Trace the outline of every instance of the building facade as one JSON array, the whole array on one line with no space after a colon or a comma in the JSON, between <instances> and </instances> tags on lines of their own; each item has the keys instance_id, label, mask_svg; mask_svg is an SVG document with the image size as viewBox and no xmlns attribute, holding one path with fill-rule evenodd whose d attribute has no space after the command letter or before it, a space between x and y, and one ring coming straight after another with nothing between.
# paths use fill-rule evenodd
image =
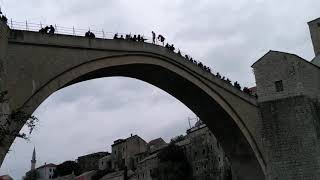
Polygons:
<instances>
[{"instance_id":1,"label":"building facade","mask_svg":"<svg viewBox=\"0 0 320 180\"><path fill-rule=\"evenodd\" d=\"M38 174L38 180L48 180L53 179L54 172L56 168L56 165L51 163L50 164L46 164L37 168L36 170Z\"/></svg>"},{"instance_id":2,"label":"building facade","mask_svg":"<svg viewBox=\"0 0 320 180\"><path fill-rule=\"evenodd\" d=\"M125 139L119 139L115 141L114 140L114 144L112 144L112 154L111 152L113 163L113 169L117 169L120 170L125 168L126 166L129 170L133 170L136 168L135 157L136 154L142 153L147 151L147 144L145 140L136 135L131 135L129 138Z\"/></svg>"},{"instance_id":3,"label":"building facade","mask_svg":"<svg viewBox=\"0 0 320 180\"><path fill-rule=\"evenodd\" d=\"M83 156L78 157L78 163L80 167L81 172L85 172L94 170L98 170L99 168L99 160L104 157L110 154L111 153L105 152L96 152L98 153L94 153Z\"/></svg>"},{"instance_id":4,"label":"building facade","mask_svg":"<svg viewBox=\"0 0 320 180\"><path fill-rule=\"evenodd\" d=\"M215 137L210 131L206 125L201 122L203 121L198 121L195 126L187 130L187 134L185 138L189 140L189 144L184 148L189 150L186 151L186 155L193 169L193 175L194 179L201 180L219 180L224 177L225 155L219 143Z\"/></svg>"},{"instance_id":5,"label":"building facade","mask_svg":"<svg viewBox=\"0 0 320 180\"><path fill-rule=\"evenodd\" d=\"M228 159L225 155L219 143L215 137L210 131L207 126L200 121L198 121L195 126L187 130L186 135L182 135L172 139L172 143L182 148L188 161L192 167L192 171L193 179L198 180L232 180L231 166ZM139 162L137 168L136 172L136 176L138 180L156 180L157 178L153 174L159 166L160 162L158 156L158 152L160 152L161 148L157 149L159 150L153 152ZM162 148L166 147L164 144Z\"/></svg>"}]
</instances>

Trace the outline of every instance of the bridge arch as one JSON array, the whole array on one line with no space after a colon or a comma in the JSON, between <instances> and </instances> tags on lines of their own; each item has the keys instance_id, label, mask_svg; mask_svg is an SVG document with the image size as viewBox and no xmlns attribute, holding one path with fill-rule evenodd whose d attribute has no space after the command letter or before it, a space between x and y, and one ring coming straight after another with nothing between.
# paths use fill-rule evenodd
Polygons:
<instances>
[{"instance_id":1,"label":"bridge arch","mask_svg":"<svg viewBox=\"0 0 320 180\"><path fill-rule=\"evenodd\" d=\"M14 40L9 41L8 45L7 68L14 67L17 62L21 62L21 57L31 65L25 65L23 70L29 73L34 69L42 67L47 70L56 67L56 69L49 72L41 72L51 74L50 78L44 77L37 77L38 79L32 81L32 86L31 91L20 96L19 91L17 87L29 89L30 83L20 80L8 85L9 93L12 97L10 104L11 107L26 107L26 112L33 113L40 104L49 96L60 89L79 82L96 78L115 76L121 76L135 78L151 84L167 92L176 98L188 107L204 121L220 142L225 152L229 157L236 174L239 180L244 179L254 180L265 179L264 171L265 165L259 142L259 137L256 137L255 126L249 123L258 120L254 118L259 118L257 107L255 100L246 97L229 85L224 85L213 76L191 63L184 60L171 52L168 52L165 48L153 45L146 45L140 49L135 51L126 49L122 50L117 49L116 52L109 53L97 56L80 61L80 56L74 55L85 50L87 54L96 53L97 49L91 46L96 43L101 47L99 40L89 40L89 47L72 47L73 53L63 60L74 62L69 66L64 66L61 62L51 67L55 62L48 59L49 63L44 63L47 57L39 57L43 52L44 48L49 49L46 53L59 56L63 55L71 46L52 44L45 39L46 44L31 42L25 42L28 38L28 33L24 33L22 39ZM111 44L120 47L125 45L127 47L133 46L132 42L121 42L120 46L116 39L107 43L107 48ZM15 37L21 38L21 32L16 32ZM9 79L15 79L14 74L9 74ZM19 130L23 127L21 125L14 128ZM81 43L88 40L80 39ZM32 48L32 53L27 50ZM27 82L32 80L27 78ZM19 96L15 97L15 93Z\"/></svg>"}]
</instances>

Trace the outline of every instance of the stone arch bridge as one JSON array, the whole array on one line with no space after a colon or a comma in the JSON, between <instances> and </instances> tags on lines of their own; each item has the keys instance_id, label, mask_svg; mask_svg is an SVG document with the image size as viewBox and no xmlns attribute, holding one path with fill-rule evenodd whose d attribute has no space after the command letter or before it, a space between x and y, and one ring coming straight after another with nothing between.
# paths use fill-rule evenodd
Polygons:
<instances>
[{"instance_id":1,"label":"stone arch bridge","mask_svg":"<svg viewBox=\"0 0 320 180\"><path fill-rule=\"evenodd\" d=\"M263 145L261 139L261 118L256 98L240 91L192 63L175 53L157 45L146 43L117 40L94 39L64 35L50 35L27 31L12 30L0 21L0 91L7 90L9 101L1 104L1 112L8 112L23 107L27 113L33 113L40 104L49 96L60 89L79 82L96 78L115 76L121 76L135 78L149 83L169 93L188 107L204 121L220 142L226 154L230 157L233 169L238 179L260 180L266 178L266 165ZM15 137L1 136L0 141L0 165L15 138ZM7 128L19 132L23 124L11 123ZM106 94L107 97L113 94Z\"/></svg>"}]
</instances>

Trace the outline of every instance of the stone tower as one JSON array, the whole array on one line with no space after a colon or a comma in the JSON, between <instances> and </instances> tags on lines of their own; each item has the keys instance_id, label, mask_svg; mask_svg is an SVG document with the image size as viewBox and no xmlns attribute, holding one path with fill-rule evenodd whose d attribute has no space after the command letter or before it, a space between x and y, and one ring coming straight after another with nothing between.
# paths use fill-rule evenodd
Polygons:
<instances>
[{"instance_id":1,"label":"stone tower","mask_svg":"<svg viewBox=\"0 0 320 180\"><path fill-rule=\"evenodd\" d=\"M319 18L308 23L310 28L311 35L315 53L317 55L312 63L296 55L288 53L276 51L270 51L252 65L256 79L259 108L261 115L261 131L262 141L264 148L265 160L267 165L266 170L266 176L267 180L280 180L284 179L297 180L305 179L312 180L320 180L320 83L319 79L320 75L320 66L316 65L317 57L320 57L320 18Z\"/></svg>"},{"instance_id":2,"label":"stone tower","mask_svg":"<svg viewBox=\"0 0 320 180\"><path fill-rule=\"evenodd\" d=\"M35 170L36 164L36 157L35 146L34 148L32 156L31 165L31 170Z\"/></svg>"},{"instance_id":3,"label":"stone tower","mask_svg":"<svg viewBox=\"0 0 320 180\"><path fill-rule=\"evenodd\" d=\"M314 51L316 56L320 55L320 18L318 18L314 20L309 22L308 23L311 35L312 43L313 43Z\"/></svg>"}]
</instances>

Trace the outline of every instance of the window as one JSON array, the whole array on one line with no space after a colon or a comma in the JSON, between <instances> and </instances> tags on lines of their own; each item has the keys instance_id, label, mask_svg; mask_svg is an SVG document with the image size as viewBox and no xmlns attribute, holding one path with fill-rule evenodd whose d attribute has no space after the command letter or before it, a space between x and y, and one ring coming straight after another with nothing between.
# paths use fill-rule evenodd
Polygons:
<instances>
[{"instance_id":1,"label":"window","mask_svg":"<svg viewBox=\"0 0 320 180\"><path fill-rule=\"evenodd\" d=\"M194 156L197 156L197 151L195 151L194 154Z\"/></svg>"},{"instance_id":2,"label":"window","mask_svg":"<svg viewBox=\"0 0 320 180\"><path fill-rule=\"evenodd\" d=\"M283 91L283 85L282 80L278 81L275 81L275 84L276 92L280 92Z\"/></svg>"},{"instance_id":3,"label":"window","mask_svg":"<svg viewBox=\"0 0 320 180\"><path fill-rule=\"evenodd\" d=\"M202 152L204 155L206 151L204 148Z\"/></svg>"}]
</instances>

